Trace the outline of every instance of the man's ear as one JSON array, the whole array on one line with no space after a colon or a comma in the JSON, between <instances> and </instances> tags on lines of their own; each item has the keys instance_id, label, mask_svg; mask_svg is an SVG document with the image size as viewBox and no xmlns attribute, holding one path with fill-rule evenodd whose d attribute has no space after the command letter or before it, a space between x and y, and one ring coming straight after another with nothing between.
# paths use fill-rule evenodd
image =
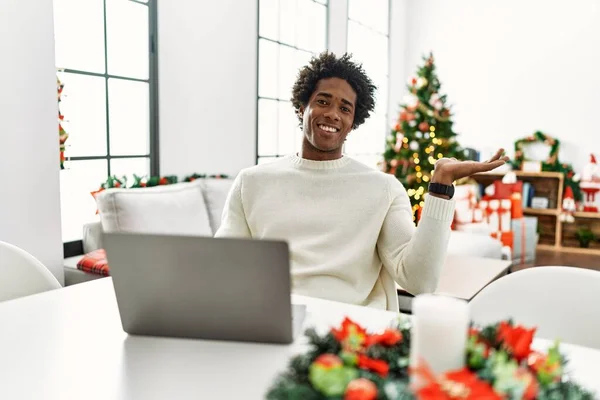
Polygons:
<instances>
[{"instance_id":1,"label":"man's ear","mask_svg":"<svg viewBox=\"0 0 600 400\"><path fill-rule=\"evenodd\" d=\"M304 112L304 108L305 110L304 106L301 106L298 110L297 112L300 117L302 117Z\"/></svg>"}]
</instances>

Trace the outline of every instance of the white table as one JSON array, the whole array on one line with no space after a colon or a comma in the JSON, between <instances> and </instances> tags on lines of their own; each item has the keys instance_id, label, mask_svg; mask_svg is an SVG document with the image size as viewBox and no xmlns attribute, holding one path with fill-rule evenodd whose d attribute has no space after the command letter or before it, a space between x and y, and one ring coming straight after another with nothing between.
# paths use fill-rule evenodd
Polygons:
<instances>
[{"instance_id":1,"label":"white table","mask_svg":"<svg viewBox=\"0 0 600 400\"><path fill-rule=\"evenodd\" d=\"M504 275L511 266L511 261L469 256L455 255L448 255L441 270L436 294L444 295L469 301L485 287L498 278ZM400 307L401 311L410 311L412 306L412 296L401 287L397 285Z\"/></svg>"},{"instance_id":2,"label":"white table","mask_svg":"<svg viewBox=\"0 0 600 400\"><path fill-rule=\"evenodd\" d=\"M0 304L0 398L13 400L24 399L64 400L73 399L126 399L130 400L219 398L224 399L261 399L277 374L284 369L291 356L306 349L306 342L303 336L292 345L272 345L127 336L122 330L113 289L111 277ZM314 326L323 330L338 324L346 314L373 331L386 327L397 314L333 302L294 296L293 302L307 304L307 316L304 326ZM577 380L600 393L600 384L596 378L600 365L600 351L576 346L563 346L563 350L570 356ZM549 341L536 340L536 347L548 346Z\"/></svg>"}]
</instances>

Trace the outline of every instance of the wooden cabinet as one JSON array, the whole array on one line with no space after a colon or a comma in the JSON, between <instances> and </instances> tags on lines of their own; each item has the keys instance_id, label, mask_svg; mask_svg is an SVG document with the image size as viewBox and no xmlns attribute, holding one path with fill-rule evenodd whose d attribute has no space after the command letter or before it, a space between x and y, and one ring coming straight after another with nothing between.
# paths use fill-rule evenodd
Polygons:
<instances>
[{"instance_id":1,"label":"wooden cabinet","mask_svg":"<svg viewBox=\"0 0 600 400\"><path fill-rule=\"evenodd\" d=\"M518 179L525 182L529 182L534 188L536 196L548 198L548 209L524 208L524 214L538 217L538 226L539 240L538 249L600 255L600 242L596 241L591 243L589 248L581 248L575 232L582 226L590 228L600 239L600 213L578 212L574 213L575 223L560 222L560 216L562 209L562 200L564 189L564 174L556 172L549 172L531 173L515 171ZM487 186L502 178L504 174L495 173L476 174L472 178L479 183Z\"/></svg>"}]
</instances>

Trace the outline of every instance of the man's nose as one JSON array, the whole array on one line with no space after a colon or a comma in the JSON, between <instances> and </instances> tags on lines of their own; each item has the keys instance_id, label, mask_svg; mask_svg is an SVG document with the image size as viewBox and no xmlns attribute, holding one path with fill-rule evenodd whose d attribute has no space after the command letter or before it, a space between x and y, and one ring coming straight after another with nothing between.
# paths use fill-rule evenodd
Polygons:
<instances>
[{"instance_id":1,"label":"man's nose","mask_svg":"<svg viewBox=\"0 0 600 400\"><path fill-rule=\"evenodd\" d=\"M332 108L325 112L324 116L334 121L339 121L340 119L340 117L337 111L333 106Z\"/></svg>"}]
</instances>

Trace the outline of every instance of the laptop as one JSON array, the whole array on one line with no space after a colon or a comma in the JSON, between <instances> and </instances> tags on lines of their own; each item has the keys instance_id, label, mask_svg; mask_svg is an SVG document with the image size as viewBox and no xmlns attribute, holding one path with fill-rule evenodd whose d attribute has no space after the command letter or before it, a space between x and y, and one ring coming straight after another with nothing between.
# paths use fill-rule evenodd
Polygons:
<instances>
[{"instance_id":1,"label":"laptop","mask_svg":"<svg viewBox=\"0 0 600 400\"><path fill-rule=\"evenodd\" d=\"M267 343L291 343L302 327L306 307L291 305L289 249L286 242L262 240L123 233L105 233L103 239L112 278L122 325L125 332L134 335L140 335Z\"/></svg>"}]
</instances>

